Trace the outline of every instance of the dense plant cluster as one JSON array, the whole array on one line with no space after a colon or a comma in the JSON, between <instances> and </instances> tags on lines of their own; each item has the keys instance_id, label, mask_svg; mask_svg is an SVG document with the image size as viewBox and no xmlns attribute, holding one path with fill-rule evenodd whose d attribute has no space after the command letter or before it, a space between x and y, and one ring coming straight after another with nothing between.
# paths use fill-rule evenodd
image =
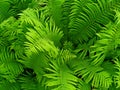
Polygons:
<instances>
[{"instance_id":1,"label":"dense plant cluster","mask_svg":"<svg viewBox=\"0 0 120 90\"><path fill-rule=\"evenodd\" d=\"M0 0L0 90L120 90L120 0Z\"/></svg>"}]
</instances>

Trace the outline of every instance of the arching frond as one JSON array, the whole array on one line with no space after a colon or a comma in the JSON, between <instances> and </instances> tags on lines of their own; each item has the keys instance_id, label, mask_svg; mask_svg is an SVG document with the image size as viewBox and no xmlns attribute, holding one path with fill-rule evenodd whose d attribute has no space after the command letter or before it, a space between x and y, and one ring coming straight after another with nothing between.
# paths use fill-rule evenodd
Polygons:
<instances>
[{"instance_id":1,"label":"arching frond","mask_svg":"<svg viewBox=\"0 0 120 90\"><path fill-rule=\"evenodd\" d=\"M105 88L109 88L112 83L112 79L110 75L111 74L106 71L104 71L102 67L98 67L91 64L89 63L91 62L84 60L86 61L80 60L82 61L79 61L76 65L74 69L76 73L76 75L77 75L83 79L83 81L84 79L86 83L92 82L91 83L92 87L100 88L101 87Z\"/></svg>"},{"instance_id":2,"label":"arching frond","mask_svg":"<svg viewBox=\"0 0 120 90\"><path fill-rule=\"evenodd\" d=\"M20 23L19 19L18 21L13 17L12 17L8 18L8 19L3 21L0 25L0 37L4 37L0 39L0 46L2 47L6 46L7 48L8 44L10 49L12 51L14 51L16 58L21 58L23 56L24 52L24 44L23 46L25 39L25 37L23 32L22 27L20 24Z\"/></svg>"},{"instance_id":3,"label":"arching frond","mask_svg":"<svg viewBox=\"0 0 120 90\"><path fill-rule=\"evenodd\" d=\"M93 62L92 63L96 65L100 65L104 60L106 57L111 57L112 59L112 57L115 53L117 48L119 47L120 43L119 44L120 38L120 28L118 28L119 26L119 24L115 25L113 24L109 24L106 28L99 33L97 34L100 38L100 41L99 39L93 47L93 51L90 53L92 53L91 58L93 58Z\"/></svg>"},{"instance_id":4,"label":"arching frond","mask_svg":"<svg viewBox=\"0 0 120 90\"><path fill-rule=\"evenodd\" d=\"M25 22L31 25L33 26L31 27L35 27L34 28L37 32L38 33L40 34L41 32L42 37L48 38L49 39L53 41L55 45L60 44L60 39L61 39L63 35L62 31L59 31L61 30L57 27L56 26L53 20L51 19L48 21L46 21L45 16L41 13L39 13L39 10L28 9L24 11L21 15L22 22ZM22 19L22 18L26 18L27 19Z\"/></svg>"},{"instance_id":5,"label":"arching frond","mask_svg":"<svg viewBox=\"0 0 120 90\"><path fill-rule=\"evenodd\" d=\"M14 54L9 52L9 50L5 48L4 48L0 50L0 64L4 66L0 67L3 68L1 69L6 71L1 71L2 74L4 74L6 75L2 76L11 82L15 82L15 77L16 77L23 72L23 66L18 62L17 61L15 58Z\"/></svg>"},{"instance_id":6,"label":"arching frond","mask_svg":"<svg viewBox=\"0 0 120 90\"><path fill-rule=\"evenodd\" d=\"M45 76L49 79L48 80L46 83L46 86L51 87L53 87L53 90L60 90L58 89L65 90L76 90L75 86L78 84L76 84L77 80L77 77L74 76L72 72L65 64L61 64L57 61L52 61L50 64L50 68L48 68L46 69L50 72L49 73L44 75Z\"/></svg>"},{"instance_id":7,"label":"arching frond","mask_svg":"<svg viewBox=\"0 0 120 90\"><path fill-rule=\"evenodd\" d=\"M114 14L111 10L111 6L112 8L110 1L108 0L104 1L106 0L97 0L97 3L93 2L91 1L93 0L75 0L74 5L72 7L71 17L70 26L69 24L70 30L71 40L75 41L73 42L78 42L83 43L81 42L87 41L94 36L97 31L98 33L100 29L110 21L114 18L112 17Z\"/></svg>"}]
</instances>

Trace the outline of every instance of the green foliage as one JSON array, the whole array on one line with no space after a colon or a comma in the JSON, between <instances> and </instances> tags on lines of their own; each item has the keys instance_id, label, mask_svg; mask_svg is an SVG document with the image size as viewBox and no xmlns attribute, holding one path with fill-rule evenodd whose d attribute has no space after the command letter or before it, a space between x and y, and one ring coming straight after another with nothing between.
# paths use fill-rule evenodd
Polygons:
<instances>
[{"instance_id":1,"label":"green foliage","mask_svg":"<svg viewBox=\"0 0 120 90\"><path fill-rule=\"evenodd\" d=\"M120 0L1 0L0 3L0 90L119 90L120 88Z\"/></svg>"},{"instance_id":2,"label":"green foliage","mask_svg":"<svg viewBox=\"0 0 120 90\"><path fill-rule=\"evenodd\" d=\"M9 51L6 49L8 48L3 48L2 50L1 48L0 57L0 62L1 66L1 76L5 78L11 82L12 82L16 81L14 80L16 76L17 77L23 70L23 67L22 66L17 60L12 52L10 54ZM6 74L4 75L2 75L2 74Z\"/></svg>"},{"instance_id":3,"label":"green foliage","mask_svg":"<svg viewBox=\"0 0 120 90\"><path fill-rule=\"evenodd\" d=\"M50 64L50 68L47 68L47 70L51 73L43 75L46 76L48 79L46 83L46 86L53 87L53 90L76 90L76 89L75 85L76 87L77 77L74 76L72 72L65 64L59 62L62 62L58 60L60 59L58 58L57 57L58 61L54 62L56 61L52 61Z\"/></svg>"}]
</instances>

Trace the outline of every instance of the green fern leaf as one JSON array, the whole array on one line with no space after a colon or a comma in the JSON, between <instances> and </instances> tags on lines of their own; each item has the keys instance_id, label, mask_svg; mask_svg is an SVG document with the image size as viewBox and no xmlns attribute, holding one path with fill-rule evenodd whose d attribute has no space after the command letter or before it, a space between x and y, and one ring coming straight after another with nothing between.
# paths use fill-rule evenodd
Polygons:
<instances>
[{"instance_id":1,"label":"green fern leaf","mask_svg":"<svg viewBox=\"0 0 120 90\"><path fill-rule=\"evenodd\" d=\"M50 68L47 68L47 69L50 73L43 75L48 78L48 81L46 82L46 86L52 87L51 86L53 87L53 90L76 90L75 86L76 86L77 79L78 78L73 75L71 70L64 64L62 64L62 65L57 62L59 61L55 62L57 61L52 61L50 64Z\"/></svg>"},{"instance_id":2,"label":"green fern leaf","mask_svg":"<svg viewBox=\"0 0 120 90\"><path fill-rule=\"evenodd\" d=\"M110 75L111 74L106 71L104 71L102 67L95 66L91 64L90 63L90 62L86 60L84 61L82 60L77 63L75 68L74 69L74 70L76 74L77 75L85 80L86 84L87 83L91 82L93 88L94 87L99 88L100 87L109 88L112 83L112 79Z\"/></svg>"},{"instance_id":3,"label":"green fern leaf","mask_svg":"<svg viewBox=\"0 0 120 90\"><path fill-rule=\"evenodd\" d=\"M89 40L89 38L93 38L93 37L97 31L98 33L99 31L102 27L103 26L109 23L110 20L111 22L111 18L108 18L112 15L110 14L114 15L112 14L110 8L113 6L108 5L111 3L107 0L106 1L102 0L96 0L99 2L97 3L91 1L93 0L85 0L87 1L81 0L75 0L75 1L72 8L71 19L69 27L70 27L70 32L71 40L75 42L76 43L80 43L78 42L83 43L85 40L85 42ZM113 17L112 18L113 20Z\"/></svg>"},{"instance_id":4,"label":"green fern leaf","mask_svg":"<svg viewBox=\"0 0 120 90\"><path fill-rule=\"evenodd\" d=\"M10 54L8 49L4 48L0 51L0 63L4 65L2 68L2 69L6 71L2 72L4 74L5 74L7 75L3 75L6 76L3 78L5 78L11 82L15 82L15 77L16 77L23 72L23 68L21 64L18 62L17 61L15 58L14 54L12 53ZM8 76L7 74L8 73Z\"/></svg>"}]
</instances>

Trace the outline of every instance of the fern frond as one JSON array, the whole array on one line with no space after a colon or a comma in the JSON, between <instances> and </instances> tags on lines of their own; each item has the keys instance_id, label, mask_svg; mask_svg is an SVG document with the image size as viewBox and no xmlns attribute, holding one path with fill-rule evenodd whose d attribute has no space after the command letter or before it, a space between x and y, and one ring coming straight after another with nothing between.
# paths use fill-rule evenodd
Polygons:
<instances>
[{"instance_id":1,"label":"fern frond","mask_svg":"<svg viewBox=\"0 0 120 90\"><path fill-rule=\"evenodd\" d=\"M78 44L77 48L73 51L77 54L77 55L79 59L84 59L89 57L90 56L91 48L91 47L96 40L96 36L95 38L93 38L87 42L86 42L82 44Z\"/></svg>"},{"instance_id":2,"label":"fern frond","mask_svg":"<svg viewBox=\"0 0 120 90\"><path fill-rule=\"evenodd\" d=\"M3 90L21 90L20 85L19 87L19 83L16 82L12 83L6 80L7 79L2 79L0 76L0 89Z\"/></svg>"},{"instance_id":3,"label":"fern frond","mask_svg":"<svg viewBox=\"0 0 120 90\"><path fill-rule=\"evenodd\" d=\"M23 24L24 22L27 27L28 25L28 32L26 32L26 36L25 34L27 40L29 41L25 42L25 52L27 56L22 63L26 66L33 69L36 74L36 77L39 82L41 82L43 78L43 76L45 73L44 67L46 67L48 66L48 62L52 59L50 58L56 58L58 56L59 52L58 46L60 46L60 39L62 38L63 34L60 30L60 29L57 28L52 19L51 19L48 21L46 21L44 16L41 16L43 15L39 13L39 10L28 9L24 11L21 15L21 19ZM22 19L24 18L26 17L26 19Z\"/></svg>"},{"instance_id":4,"label":"fern frond","mask_svg":"<svg viewBox=\"0 0 120 90\"><path fill-rule=\"evenodd\" d=\"M114 80L115 78L115 83L118 89L119 87L120 89L120 62L116 57L116 60L114 60L115 65L115 69L118 71L114 72L117 74L113 76L115 77Z\"/></svg>"},{"instance_id":5,"label":"fern frond","mask_svg":"<svg viewBox=\"0 0 120 90\"><path fill-rule=\"evenodd\" d=\"M35 0L11 0L13 1L9 0L1 0L0 3L0 12L1 10L0 15L0 23L5 20L9 18L10 16L14 16L15 18L19 18L18 14L23 10L24 10L29 7L36 8L34 7L38 7L38 2Z\"/></svg>"},{"instance_id":6,"label":"fern frond","mask_svg":"<svg viewBox=\"0 0 120 90\"><path fill-rule=\"evenodd\" d=\"M27 23L31 25L33 25L33 26L38 24L40 19L39 16L40 15L38 11L38 10L27 8L29 9L24 10L23 13L18 14L20 15L21 23Z\"/></svg>"},{"instance_id":7,"label":"fern frond","mask_svg":"<svg viewBox=\"0 0 120 90\"><path fill-rule=\"evenodd\" d=\"M115 25L113 24L109 24L106 28L99 33L97 34L100 38L100 41L99 39L93 47L93 51L90 52L92 53L91 57L93 60L92 64L96 65L100 65L104 60L106 57L110 57L111 55L111 59L114 54L116 50L120 43L119 44L120 38L120 29L118 28L119 26L119 24Z\"/></svg>"},{"instance_id":8,"label":"fern frond","mask_svg":"<svg viewBox=\"0 0 120 90\"><path fill-rule=\"evenodd\" d=\"M41 13L39 13L39 10L28 9L24 11L21 15L22 22L25 22L33 26L31 27L35 27L33 28L36 29L37 32L40 33L40 29L41 29L41 34L43 32L46 36L43 37L48 38L53 41L54 41L55 45L58 44L63 35L62 31L59 31L61 30L57 27L56 26L53 20L51 19L48 21L45 20L46 16L45 16ZM38 28L39 30L37 30ZM27 19L24 19L25 18ZM54 38L55 37L57 38Z\"/></svg>"},{"instance_id":9,"label":"fern frond","mask_svg":"<svg viewBox=\"0 0 120 90\"><path fill-rule=\"evenodd\" d=\"M47 22L43 21L39 21L39 17L40 17L38 13L36 12L38 11L33 10L29 9L31 10L26 10L22 17L28 17L25 20L26 23L30 24L33 28L28 28L29 32L26 33L26 37L28 41L28 42L25 43L25 47L26 45L27 47L28 52L32 52L30 51L36 52L37 50L41 51L45 51L49 53L49 55L51 55L56 56L58 52L58 48L55 46L59 46L60 44L60 39L62 38L63 34L54 24L55 23L51 20ZM31 11L33 12L30 12ZM31 13L33 14L30 14Z\"/></svg>"},{"instance_id":10,"label":"fern frond","mask_svg":"<svg viewBox=\"0 0 120 90\"><path fill-rule=\"evenodd\" d=\"M42 52L33 53L33 51L31 55L27 55L27 57L23 58L25 59L19 62L23 63L27 68L29 68L33 69L35 74L36 74L36 78L38 82L42 82L43 78L44 78L43 75L44 75L46 70L45 71L45 67L48 67L48 63L51 59L47 56L49 55L45 55L47 54Z\"/></svg>"},{"instance_id":11,"label":"fern frond","mask_svg":"<svg viewBox=\"0 0 120 90\"><path fill-rule=\"evenodd\" d=\"M48 5L50 17L51 15L53 19L54 20L56 25L60 28L61 24L61 21L60 23L62 16L62 4L63 4L65 0L56 0L52 1L54 0L49 0Z\"/></svg>"},{"instance_id":12,"label":"fern frond","mask_svg":"<svg viewBox=\"0 0 120 90\"><path fill-rule=\"evenodd\" d=\"M61 10L62 15L61 18L61 29L64 33L63 41L69 40L69 36L70 38L69 33L69 27L70 19L70 15L72 8L71 10L72 2L73 4L74 0L64 0L64 1L61 7L62 7Z\"/></svg>"},{"instance_id":13,"label":"fern frond","mask_svg":"<svg viewBox=\"0 0 120 90\"><path fill-rule=\"evenodd\" d=\"M20 21L15 19L14 17L12 17L8 18L8 19L3 21L0 25L0 37L4 37L2 38L1 39L0 46L2 47L6 46L7 48L9 45L10 50L13 51L14 51L16 58L21 58L23 56L24 50L24 45L23 47L25 40L25 38L24 33L22 29L22 26L20 25Z\"/></svg>"},{"instance_id":14,"label":"fern frond","mask_svg":"<svg viewBox=\"0 0 120 90\"><path fill-rule=\"evenodd\" d=\"M63 59L63 62L70 62L68 61L72 60L77 57L76 55L72 53L68 50L62 50L59 54L59 55L62 61Z\"/></svg>"},{"instance_id":15,"label":"fern frond","mask_svg":"<svg viewBox=\"0 0 120 90\"><path fill-rule=\"evenodd\" d=\"M111 74L106 71L104 71L102 67L95 66L91 64L90 65L90 61L85 61L87 60L84 61L83 60L79 61L76 65L76 67L74 67L74 70L77 76L78 75L80 77L87 83L91 82L92 87L100 88L99 87L109 88L112 83L112 79L110 75Z\"/></svg>"},{"instance_id":16,"label":"fern frond","mask_svg":"<svg viewBox=\"0 0 120 90\"><path fill-rule=\"evenodd\" d=\"M102 0L97 0L98 3L93 2L92 0L85 0L87 1L81 0L75 0L74 5L72 7L71 17L70 26L69 24L70 30L71 40L77 43L79 42L81 43L85 41L88 41L90 37L92 39L96 32L100 32L99 31L102 27L103 26L110 22L111 20L111 18L108 18L112 15L110 14L114 15L114 13L111 13L111 9L109 9L113 6L108 5L111 3L107 0L106 1ZM113 16L112 19L114 18Z\"/></svg>"},{"instance_id":17,"label":"fern frond","mask_svg":"<svg viewBox=\"0 0 120 90\"><path fill-rule=\"evenodd\" d=\"M5 78L11 82L15 82L15 77L16 77L23 72L23 66L18 62L17 61L13 53L10 53L8 49L4 48L0 50L0 64L1 64L5 65L1 68L4 70L5 70L3 73L3 75L5 71L6 71L5 75L6 74L5 77ZM7 74L6 73L8 73L8 76L6 76Z\"/></svg>"},{"instance_id":18,"label":"fern frond","mask_svg":"<svg viewBox=\"0 0 120 90\"><path fill-rule=\"evenodd\" d=\"M58 89L65 90L76 90L76 89L75 85L76 87L77 77L74 76L72 72L65 64L61 64L57 61L52 61L50 64L50 68L48 68L46 69L50 72L49 73L44 75L45 76L49 79L48 80L46 83L46 86L51 87L53 87L53 90L60 90Z\"/></svg>"},{"instance_id":19,"label":"fern frond","mask_svg":"<svg viewBox=\"0 0 120 90\"><path fill-rule=\"evenodd\" d=\"M10 5L9 1L8 3L9 0L1 0L0 3L0 23L11 16L14 15L14 11L10 10L9 11Z\"/></svg>"}]
</instances>

